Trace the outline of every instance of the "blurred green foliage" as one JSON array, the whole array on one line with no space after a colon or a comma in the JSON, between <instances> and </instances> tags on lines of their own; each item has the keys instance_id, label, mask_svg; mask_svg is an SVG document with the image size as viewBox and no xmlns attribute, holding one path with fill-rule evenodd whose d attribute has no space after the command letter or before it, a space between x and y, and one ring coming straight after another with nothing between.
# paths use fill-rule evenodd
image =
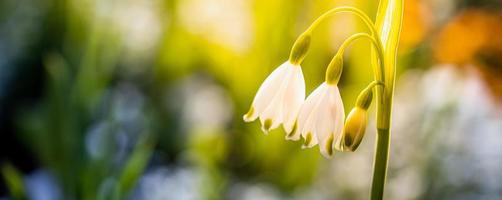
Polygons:
<instances>
[{"instance_id":1,"label":"blurred green foliage","mask_svg":"<svg viewBox=\"0 0 502 200\"><path fill-rule=\"evenodd\" d=\"M225 35L215 39L207 38L205 34L192 33L185 23L180 13L186 6L184 1L154 1L147 11L157 13L161 35L158 42L142 61L140 56L127 54L128 33L119 26L122 6L141 6L141 1L103 1L81 0L77 1L55 0L45 0L38 9L44 9L42 40L41 44L45 82L43 96L39 103L24 107L18 111L17 124L21 138L36 156L42 167L47 168L58 177L66 197L78 199L97 199L123 198L134 186L149 161L154 147L175 159L185 149L193 149L193 163L206 171L207 179L215 188L207 188L207 196L217 200L222 194L229 171L245 179L271 182L286 191L291 191L298 186L309 184L316 175L319 158L314 150L298 151L300 144L284 142L282 131L277 130L264 138L256 124L244 126L240 119L259 84L272 70L287 58L290 46L298 34L316 15L335 5L331 3L299 3L293 4L286 0L245 2L251 4L249 27L251 42L241 50L234 49L225 44ZM212 135L187 137L180 129L178 114L165 109L165 98L163 93L185 77L198 72L213 79L227 91L235 107L234 120L225 128ZM116 108L108 97L122 81L128 81L140 88L147 102L142 110L143 126L134 148L128 150L125 159L117 161L118 148L113 139L121 134L123 126L114 114ZM316 35L313 49L305 65L305 70L309 91L322 81L325 66L334 52L335 46L324 45L329 33L326 27ZM106 124L101 132L105 142L97 157L88 151L89 136L97 122ZM115 186L103 191L103 184L111 179ZM167 103L179 101L173 96L168 98ZM228 26L213 20L214 26ZM141 61L130 63L128 56Z\"/></svg>"},{"instance_id":2,"label":"blurred green foliage","mask_svg":"<svg viewBox=\"0 0 502 200\"><path fill-rule=\"evenodd\" d=\"M345 179L328 182L334 185L319 185L318 180L332 175L325 172L332 166L318 154L318 148L301 150L300 142L285 141L283 129L274 130L267 135L262 134L258 123L244 124L242 118L262 81L278 66L288 58L290 48L296 38L315 18L328 9L340 5L354 5L373 16L377 1L356 0L352 1L226 0L0 0L0 19L7 22L0 33L7 32L6 40L25 44L25 48L18 51L20 60L36 60L19 73L21 77L40 77L42 94L31 102L19 103L15 110L15 134L37 159L37 168L47 170L56 177L64 199L133 199L138 182L151 169L162 167L171 169L184 168L195 168L203 175L198 191L206 199L225 199L229 189L239 183L264 183L272 186L287 197L292 196L299 190L317 187L330 191L336 187L341 199L358 199L360 191L351 190L345 181L355 184L366 180L347 166L345 155L336 156L337 170L345 170ZM323 81L325 69L341 42L352 33L366 31L356 18L346 15L338 15L315 31L307 58L302 65L308 94ZM357 95L371 80L369 48L365 41L358 41L349 48L340 86L347 112L353 105ZM407 55L401 60L399 72L431 65L430 46L420 45L406 50ZM13 199L24 199L27 185L22 182L26 176L9 164L4 164L1 171ZM211 106L207 97L207 111L189 103L205 96L201 95L212 88L222 89L220 96L229 97L220 109ZM189 123L187 111L218 120L223 113L231 116L212 126L206 126L201 120ZM371 152L356 151L358 166L369 172L364 164ZM16 20L28 22L32 29L23 29ZM27 9L27 17L18 17L19 8ZM27 94L37 89L29 88ZM27 35L19 35L18 30Z\"/></svg>"}]
</instances>

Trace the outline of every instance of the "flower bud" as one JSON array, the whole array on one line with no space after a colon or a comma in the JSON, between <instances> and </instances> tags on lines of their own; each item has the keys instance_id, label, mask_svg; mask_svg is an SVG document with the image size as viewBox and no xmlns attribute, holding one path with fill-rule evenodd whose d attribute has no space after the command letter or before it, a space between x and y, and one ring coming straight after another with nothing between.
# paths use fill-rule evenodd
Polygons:
<instances>
[{"instance_id":1,"label":"flower bud","mask_svg":"<svg viewBox=\"0 0 502 200\"><path fill-rule=\"evenodd\" d=\"M343 151L355 151L360 144L364 136L366 128L367 122L367 110L372 102L373 92L372 90L374 86L381 84L380 82L373 82L364 89L359 95L356 101L356 105L351 111L348 115L345 124L343 133L336 145L336 149Z\"/></svg>"},{"instance_id":2,"label":"flower bud","mask_svg":"<svg viewBox=\"0 0 502 200\"><path fill-rule=\"evenodd\" d=\"M359 107L355 107L350 112L345 123L344 130L341 138L338 144L338 149L342 151L355 151L360 144L364 136L367 123L367 110L363 109Z\"/></svg>"},{"instance_id":3,"label":"flower bud","mask_svg":"<svg viewBox=\"0 0 502 200\"><path fill-rule=\"evenodd\" d=\"M302 62L306 55L308 51L310 45L311 37L311 33L309 32L305 32L299 36L295 42L291 50L289 61L294 65L298 65Z\"/></svg>"}]
</instances>

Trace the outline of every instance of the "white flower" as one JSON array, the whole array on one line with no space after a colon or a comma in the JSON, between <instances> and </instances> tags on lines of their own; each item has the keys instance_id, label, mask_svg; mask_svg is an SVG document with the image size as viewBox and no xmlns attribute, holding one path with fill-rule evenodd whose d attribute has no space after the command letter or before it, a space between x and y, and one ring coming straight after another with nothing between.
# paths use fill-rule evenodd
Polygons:
<instances>
[{"instance_id":1,"label":"white flower","mask_svg":"<svg viewBox=\"0 0 502 200\"><path fill-rule=\"evenodd\" d=\"M259 117L262 125L262 130L267 134L269 130L277 128L281 124L283 124L284 130L288 133L292 132L295 122L297 116L301 106L305 98L305 84L301 66L290 63L292 62L287 61L272 72L263 83L258 90L251 107L248 113L244 115L244 121L249 122L253 121Z\"/></svg>"},{"instance_id":2,"label":"white flower","mask_svg":"<svg viewBox=\"0 0 502 200\"><path fill-rule=\"evenodd\" d=\"M300 134L305 140L304 148L310 148L318 144L319 144L321 154L326 157L331 157L333 154L333 141L341 135L343 129L345 116L343 104L337 85L324 82L308 96L305 102L302 106L298 118L298 126L294 133L291 134L291 139L296 140L300 138Z\"/></svg>"}]
</instances>

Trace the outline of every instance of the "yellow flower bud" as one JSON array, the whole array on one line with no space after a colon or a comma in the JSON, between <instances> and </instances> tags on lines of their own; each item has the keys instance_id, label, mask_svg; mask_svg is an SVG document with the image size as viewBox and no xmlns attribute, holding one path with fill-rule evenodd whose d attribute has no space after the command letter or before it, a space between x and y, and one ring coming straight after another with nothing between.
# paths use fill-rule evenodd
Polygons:
<instances>
[{"instance_id":1,"label":"yellow flower bud","mask_svg":"<svg viewBox=\"0 0 502 200\"><path fill-rule=\"evenodd\" d=\"M337 148L342 151L355 151L360 144L364 136L366 128L367 122L367 111L359 107L355 107L350 112L345 123L343 134L338 143Z\"/></svg>"},{"instance_id":2,"label":"yellow flower bud","mask_svg":"<svg viewBox=\"0 0 502 200\"><path fill-rule=\"evenodd\" d=\"M364 136L366 128L367 122L367 110L372 102L373 94L372 88L377 85L382 85L382 83L375 81L368 85L359 95L356 101L356 104L347 117L342 135L335 145L336 148L341 151L355 151L360 144Z\"/></svg>"}]
</instances>

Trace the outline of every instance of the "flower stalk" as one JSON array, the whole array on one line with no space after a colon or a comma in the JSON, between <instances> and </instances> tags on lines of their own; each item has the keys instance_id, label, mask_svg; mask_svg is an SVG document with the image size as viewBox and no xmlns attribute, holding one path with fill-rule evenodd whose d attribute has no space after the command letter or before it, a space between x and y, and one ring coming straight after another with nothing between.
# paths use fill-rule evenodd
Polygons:
<instances>
[{"instance_id":1,"label":"flower stalk","mask_svg":"<svg viewBox=\"0 0 502 200\"><path fill-rule=\"evenodd\" d=\"M385 77L384 81L385 87L381 89L377 90L377 131L375 152L374 156L373 175L370 196L371 200L379 200L383 199L384 190L385 186L389 156L391 119L393 93L394 93L395 74L396 68L397 50L400 34L403 15L403 0L381 0L379 5L375 24L379 32L380 40L382 42L385 62ZM373 65L377 62L376 50L374 48L372 59Z\"/></svg>"}]
</instances>

